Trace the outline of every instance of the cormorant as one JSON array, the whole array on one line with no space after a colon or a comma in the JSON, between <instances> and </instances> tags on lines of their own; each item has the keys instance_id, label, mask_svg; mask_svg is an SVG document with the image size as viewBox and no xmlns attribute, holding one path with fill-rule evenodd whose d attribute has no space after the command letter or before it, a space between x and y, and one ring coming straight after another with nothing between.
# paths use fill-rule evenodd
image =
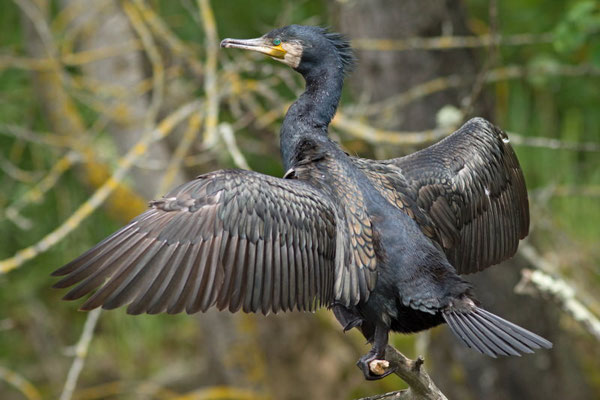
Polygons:
<instances>
[{"instance_id":1,"label":"cormorant","mask_svg":"<svg viewBox=\"0 0 600 400\"><path fill-rule=\"evenodd\" d=\"M354 62L351 49L344 37L319 27L290 25L251 40L224 39L220 46L260 52L291 67L304 77L307 89L288 110L281 128L281 153L286 173L283 179L244 170L222 170L204 174L150 203L150 209L70 263L53 273L67 276L54 285L60 289L77 284L64 298L70 301L96 291L81 307L85 311L101 306L107 310L128 304L128 313L195 313L215 306L221 310L268 313L293 310L313 310L319 306L331 307L345 330L357 327L372 344L372 349L357 362L367 379L379 379L393 371L378 376L369 370L369 362L383 358L390 331L408 333L424 330L445 322L465 345L489 356L515 355L553 346L548 341L479 307L470 284L459 275L480 271L512 256L529 229L528 199L522 171L505 133L484 119L474 117L453 134L430 147L405 157L387 160L369 160L350 156L328 137L328 127L338 105L345 75Z\"/></svg>"}]
</instances>

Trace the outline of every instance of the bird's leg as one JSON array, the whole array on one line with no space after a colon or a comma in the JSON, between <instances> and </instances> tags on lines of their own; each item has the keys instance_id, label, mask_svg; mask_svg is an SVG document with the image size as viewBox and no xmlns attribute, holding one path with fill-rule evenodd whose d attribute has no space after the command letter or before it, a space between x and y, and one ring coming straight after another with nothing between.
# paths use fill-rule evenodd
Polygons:
<instances>
[{"instance_id":1,"label":"bird's leg","mask_svg":"<svg viewBox=\"0 0 600 400\"><path fill-rule=\"evenodd\" d=\"M373 344L371 350L365 355L358 360L357 365L362 371L367 380L376 380L381 379L394 372L395 368L389 368L381 374L374 373L371 369L371 363L376 360L384 360L385 354L385 350L388 344L389 328L382 324L377 324L375 327L375 331L373 337Z\"/></svg>"}]
</instances>

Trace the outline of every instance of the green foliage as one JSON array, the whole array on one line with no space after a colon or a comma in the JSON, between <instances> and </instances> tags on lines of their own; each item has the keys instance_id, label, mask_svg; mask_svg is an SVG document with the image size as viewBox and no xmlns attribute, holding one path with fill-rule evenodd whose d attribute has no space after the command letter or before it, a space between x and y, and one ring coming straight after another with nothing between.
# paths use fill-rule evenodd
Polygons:
<instances>
[{"instance_id":1,"label":"green foliage","mask_svg":"<svg viewBox=\"0 0 600 400\"><path fill-rule=\"evenodd\" d=\"M595 51L599 50L598 35L600 32L600 2L591 0L574 4L567 13L564 19L556 27L554 31L555 37L554 45L557 51L563 53L572 53L579 50L591 40L596 38L596 41L593 45L592 58L595 61L600 61L600 55Z\"/></svg>"}]
</instances>

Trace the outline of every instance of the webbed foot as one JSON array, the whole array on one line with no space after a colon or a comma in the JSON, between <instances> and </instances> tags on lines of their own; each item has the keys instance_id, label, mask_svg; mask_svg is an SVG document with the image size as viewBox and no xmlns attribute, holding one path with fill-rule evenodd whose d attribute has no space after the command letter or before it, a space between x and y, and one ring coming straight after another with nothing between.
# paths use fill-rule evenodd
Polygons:
<instances>
[{"instance_id":1,"label":"webbed foot","mask_svg":"<svg viewBox=\"0 0 600 400\"><path fill-rule=\"evenodd\" d=\"M381 379L396 371L396 367L391 367L388 361L384 360L383 354L379 355L373 352L369 352L369 353L360 358L356 365L362 370L366 380L376 380Z\"/></svg>"}]
</instances>

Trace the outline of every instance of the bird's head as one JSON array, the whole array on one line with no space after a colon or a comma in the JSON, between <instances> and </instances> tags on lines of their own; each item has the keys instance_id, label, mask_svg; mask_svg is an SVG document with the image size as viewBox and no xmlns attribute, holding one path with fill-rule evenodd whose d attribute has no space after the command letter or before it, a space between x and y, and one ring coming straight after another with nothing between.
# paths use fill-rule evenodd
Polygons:
<instances>
[{"instance_id":1,"label":"bird's head","mask_svg":"<svg viewBox=\"0 0 600 400\"><path fill-rule=\"evenodd\" d=\"M349 43L343 35L330 32L326 29L321 27L296 25L291 25L273 30L258 38L252 39L224 39L221 43L221 47L228 48L237 48L254 51L264 54L291 67L304 75L319 68L326 63L334 63L335 67L340 69L345 73L350 71L354 62L354 57Z\"/></svg>"}]
</instances>

